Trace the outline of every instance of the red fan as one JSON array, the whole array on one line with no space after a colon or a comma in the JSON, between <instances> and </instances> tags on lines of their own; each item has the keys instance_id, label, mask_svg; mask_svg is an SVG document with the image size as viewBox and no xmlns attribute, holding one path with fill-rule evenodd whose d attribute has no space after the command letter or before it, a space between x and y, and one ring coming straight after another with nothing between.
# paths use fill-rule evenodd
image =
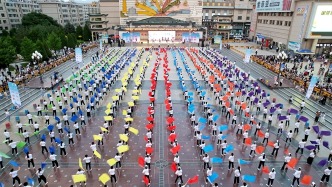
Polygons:
<instances>
[{"instance_id":1,"label":"red fan","mask_svg":"<svg viewBox=\"0 0 332 187\"><path fill-rule=\"evenodd\" d=\"M140 156L138 158L138 164L140 167L144 167L145 164L144 157Z\"/></svg>"},{"instance_id":2,"label":"red fan","mask_svg":"<svg viewBox=\"0 0 332 187\"><path fill-rule=\"evenodd\" d=\"M171 166L171 170L174 172L177 170L177 166L175 162L172 162Z\"/></svg>"},{"instance_id":3,"label":"red fan","mask_svg":"<svg viewBox=\"0 0 332 187\"><path fill-rule=\"evenodd\" d=\"M148 154L152 154L153 150L153 148L151 147L146 147L146 153Z\"/></svg>"},{"instance_id":4,"label":"red fan","mask_svg":"<svg viewBox=\"0 0 332 187\"><path fill-rule=\"evenodd\" d=\"M268 174L270 172L268 166L264 166L262 170L262 172Z\"/></svg>"},{"instance_id":5,"label":"red fan","mask_svg":"<svg viewBox=\"0 0 332 187\"><path fill-rule=\"evenodd\" d=\"M169 134L168 141L170 142L174 142L175 138L176 140L177 135L175 134L171 134L170 136Z\"/></svg>"},{"instance_id":6,"label":"red fan","mask_svg":"<svg viewBox=\"0 0 332 187\"><path fill-rule=\"evenodd\" d=\"M169 150L174 154L176 154L180 149L181 148L180 145L178 145L174 147Z\"/></svg>"}]
</instances>

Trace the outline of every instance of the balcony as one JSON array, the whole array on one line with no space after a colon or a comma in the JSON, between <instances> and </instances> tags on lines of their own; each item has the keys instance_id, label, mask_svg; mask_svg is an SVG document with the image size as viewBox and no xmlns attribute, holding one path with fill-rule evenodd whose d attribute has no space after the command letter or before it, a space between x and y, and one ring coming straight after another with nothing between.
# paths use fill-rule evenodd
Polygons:
<instances>
[{"instance_id":1,"label":"balcony","mask_svg":"<svg viewBox=\"0 0 332 187\"><path fill-rule=\"evenodd\" d=\"M220 26L219 27L215 27L211 28L214 30L223 31L228 31L233 29L232 26L224 27Z\"/></svg>"}]
</instances>

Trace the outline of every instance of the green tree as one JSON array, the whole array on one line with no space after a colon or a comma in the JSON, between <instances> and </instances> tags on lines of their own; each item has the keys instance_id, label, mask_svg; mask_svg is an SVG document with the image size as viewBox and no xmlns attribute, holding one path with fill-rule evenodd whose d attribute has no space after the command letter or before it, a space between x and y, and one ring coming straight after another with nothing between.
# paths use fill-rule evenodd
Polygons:
<instances>
[{"instance_id":1,"label":"green tree","mask_svg":"<svg viewBox=\"0 0 332 187\"><path fill-rule=\"evenodd\" d=\"M89 27L88 24L85 24L83 31L83 40L85 41L89 41L91 38L91 32Z\"/></svg>"},{"instance_id":2,"label":"green tree","mask_svg":"<svg viewBox=\"0 0 332 187\"><path fill-rule=\"evenodd\" d=\"M75 33L75 29L74 25L70 24L71 23L66 23L65 27L64 25L64 30L66 34L73 33Z\"/></svg>"},{"instance_id":3,"label":"green tree","mask_svg":"<svg viewBox=\"0 0 332 187\"><path fill-rule=\"evenodd\" d=\"M46 43L41 41L42 40L37 40L36 44L37 50L38 51L42 54L43 58L43 59L47 59L49 57L47 52L48 51L45 51L49 49L45 49L44 43Z\"/></svg>"},{"instance_id":4,"label":"green tree","mask_svg":"<svg viewBox=\"0 0 332 187\"><path fill-rule=\"evenodd\" d=\"M4 30L2 30L1 36L6 37L9 35L8 31Z\"/></svg>"},{"instance_id":5,"label":"green tree","mask_svg":"<svg viewBox=\"0 0 332 187\"><path fill-rule=\"evenodd\" d=\"M21 43L21 48L20 46L21 51L20 53L23 57L25 60L29 61L31 60L31 56L33 52L37 50L36 44L31 40L29 38L25 37L25 39L24 37Z\"/></svg>"},{"instance_id":6,"label":"green tree","mask_svg":"<svg viewBox=\"0 0 332 187\"><path fill-rule=\"evenodd\" d=\"M49 49L52 50L57 50L61 49L61 40L55 32L52 32L52 33L48 35L47 40L46 42Z\"/></svg>"},{"instance_id":7,"label":"green tree","mask_svg":"<svg viewBox=\"0 0 332 187\"><path fill-rule=\"evenodd\" d=\"M81 40L82 38L83 40L83 29L79 24L76 28L76 34L77 38Z\"/></svg>"},{"instance_id":8,"label":"green tree","mask_svg":"<svg viewBox=\"0 0 332 187\"><path fill-rule=\"evenodd\" d=\"M68 34L70 35L67 35L68 41L67 45L68 43L68 47L73 48L75 48L76 44L75 42L75 38L72 34Z\"/></svg>"},{"instance_id":9,"label":"green tree","mask_svg":"<svg viewBox=\"0 0 332 187\"><path fill-rule=\"evenodd\" d=\"M55 20L51 17L44 14L35 12L31 12L31 13L24 15L22 19L22 25L26 27L34 26L37 25L41 25L45 26L48 25L48 26L52 25L58 27L60 27L56 20Z\"/></svg>"},{"instance_id":10,"label":"green tree","mask_svg":"<svg viewBox=\"0 0 332 187\"><path fill-rule=\"evenodd\" d=\"M14 37L16 35L17 31L17 29L16 28L12 28L9 32L10 37Z\"/></svg>"},{"instance_id":11,"label":"green tree","mask_svg":"<svg viewBox=\"0 0 332 187\"><path fill-rule=\"evenodd\" d=\"M16 54L15 47L12 45L9 37L1 37L0 40L0 66L1 68L5 68L16 59Z\"/></svg>"}]
</instances>

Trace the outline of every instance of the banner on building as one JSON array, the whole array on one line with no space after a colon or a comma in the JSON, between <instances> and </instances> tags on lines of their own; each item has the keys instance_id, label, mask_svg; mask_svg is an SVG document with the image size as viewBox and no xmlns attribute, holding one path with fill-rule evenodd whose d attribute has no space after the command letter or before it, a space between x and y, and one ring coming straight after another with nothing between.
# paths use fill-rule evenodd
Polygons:
<instances>
[{"instance_id":1,"label":"banner on building","mask_svg":"<svg viewBox=\"0 0 332 187\"><path fill-rule=\"evenodd\" d=\"M102 46L103 42L102 44L103 41L101 39L99 40L100 50L102 50Z\"/></svg>"},{"instance_id":2,"label":"banner on building","mask_svg":"<svg viewBox=\"0 0 332 187\"><path fill-rule=\"evenodd\" d=\"M270 1L264 0L257 0L256 3L256 11L259 12L291 12L293 8L292 6L293 4L293 0L268 0Z\"/></svg>"},{"instance_id":3,"label":"banner on building","mask_svg":"<svg viewBox=\"0 0 332 187\"><path fill-rule=\"evenodd\" d=\"M80 48L75 48L75 58L77 63L79 63L83 62L83 58L82 49Z\"/></svg>"},{"instance_id":4,"label":"banner on building","mask_svg":"<svg viewBox=\"0 0 332 187\"><path fill-rule=\"evenodd\" d=\"M288 44L288 49L295 51L299 50L300 48L300 43L298 42L289 41Z\"/></svg>"},{"instance_id":5,"label":"banner on building","mask_svg":"<svg viewBox=\"0 0 332 187\"><path fill-rule=\"evenodd\" d=\"M312 78L311 78L309 86L306 94L306 98L308 98L309 99L313 91L315 86L318 81L319 78L316 76L312 76Z\"/></svg>"},{"instance_id":6,"label":"banner on building","mask_svg":"<svg viewBox=\"0 0 332 187\"><path fill-rule=\"evenodd\" d=\"M21 108L21 102L19 94L19 92L18 88L16 84L11 82L8 82L8 87L10 92L11 100L14 105L19 108L20 106Z\"/></svg>"},{"instance_id":7,"label":"banner on building","mask_svg":"<svg viewBox=\"0 0 332 187\"><path fill-rule=\"evenodd\" d=\"M128 33L122 33L122 38L126 43L130 43L132 41L134 43L139 43L140 41L140 33L138 32L130 32L132 33L126 32Z\"/></svg>"},{"instance_id":8,"label":"banner on building","mask_svg":"<svg viewBox=\"0 0 332 187\"><path fill-rule=\"evenodd\" d=\"M250 61L251 54L252 50L250 49L246 49L244 61L245 63L249 63Z\"/></svg>"},{"instance_id":9,"label":"banner on building","mask_svg":"<svg viewBox=\"0 0 332 187\"><path fill-rule=\"evenodd\" d=\"M182 42L188 42L190 41L192 43L199 43L200 34L198 33L193 33L186 32L182 33Z\"/></svg>"}]
</instances>

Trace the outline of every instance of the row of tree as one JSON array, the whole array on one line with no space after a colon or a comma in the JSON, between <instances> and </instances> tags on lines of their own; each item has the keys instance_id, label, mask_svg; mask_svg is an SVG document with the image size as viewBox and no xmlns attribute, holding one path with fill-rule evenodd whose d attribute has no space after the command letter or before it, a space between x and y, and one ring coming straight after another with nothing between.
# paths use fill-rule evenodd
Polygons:
<instances>
[{"instance_id":1,"label":"row of tree","mask_svg":"<svg viewBox=\"0 0 332 187\"><path fill-rule=\"evenodd\" d=\"M80 26L74 27L72 24L68 23L63 27L57 23L54 19L44 14L32 12L24 16L22 20L22 26L18 28L13 28L8 32L3 29L0 39L0 67L2 68L7 67L11 63L17 58L17 54L19 54L27 61L32 61L31 56L33 52L37 50L43 55L43 59L46 60L53 56L52 51L54 51L67 47L73 48L77 45L82 41L89 41L91 38L91 32L87 23L83 28Z\"/></svg>"}]
</instances>

